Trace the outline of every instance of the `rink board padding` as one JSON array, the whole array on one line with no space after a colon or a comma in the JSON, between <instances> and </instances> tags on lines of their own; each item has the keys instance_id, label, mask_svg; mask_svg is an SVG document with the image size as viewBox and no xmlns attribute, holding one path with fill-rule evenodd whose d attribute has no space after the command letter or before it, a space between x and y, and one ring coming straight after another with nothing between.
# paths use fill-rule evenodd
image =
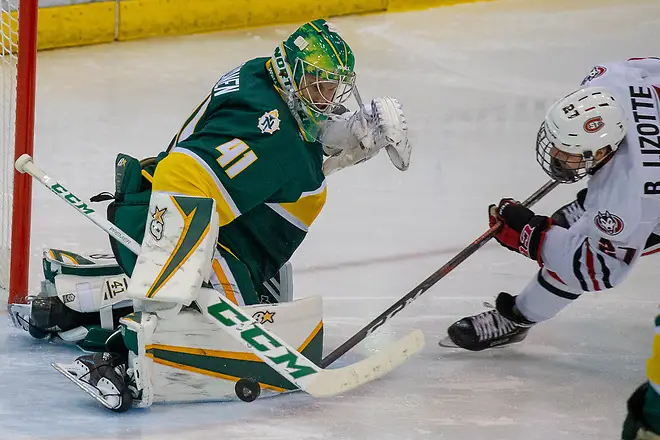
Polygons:
<instances>
[{"instance_id":1,"label":"rink board padding","mask_svg":"<svg viewBox=\"0 0 660 440\"><path fill-rule=\"evenodd\" d=\"M117 2L94 2L70 5L39 8L38 15L38 33L38 50L106 43L116 40ZM17 36L17 29L12 29L11 37L16 45ZM2 22L16 24L15 20L9 21L3 18ZM16 18L16 12L12 12L12 16ZM7 29L2 33L7 35Z\"/></svg>"},{"instance_id":2,"label":"rink board padding","mask_svg":"<svg viewBox=\"0 0 660 440\"><path fill-rule=\"evenodd\" d=\"M387 0L327 0L323 2L306 2L301 1L277 2L262 0L239 0L235 1L191 0L180 2L165 0L128 0L120 2L119 40L125 40L163 35L189 34L194 33L268 25L278 23L296 23L319 17L372 12L385 10Z\"/></svg>"},{"instance_id":3,"label":"rink board padding","mask_svg":"<svg viewBox=\"0 0 660 440\"><path fill-rule=\"evenodd\" d=\"M285 2L274 2L267 0L121 0L112 1L81 3L39 8L38 43L39 50L86 45L167 35L180 35L287 23L298 24L315 18L392 11L401 11L493 0L328 0L321 2L310 2L306 0L296 0Z\"/></svg>"}]
</instances>

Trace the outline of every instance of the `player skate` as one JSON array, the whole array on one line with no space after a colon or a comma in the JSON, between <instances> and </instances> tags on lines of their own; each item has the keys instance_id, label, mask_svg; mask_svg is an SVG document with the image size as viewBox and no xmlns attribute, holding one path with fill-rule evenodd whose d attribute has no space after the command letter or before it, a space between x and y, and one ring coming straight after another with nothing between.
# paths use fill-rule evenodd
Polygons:
<instances>
[{"instance_id":1,"label":"player skate","mask_svg":"<svg viewBox=\"0 0 660 440\"><path fill-rule=\"evenodd\" d=\"M496 303L494 307L486 303L491 309L482 313L464 318L451 325L448 329L448 337L440 341L440 345L446 347L458 347L472 351L479 351L490 348L512 344L523 340L526 336L529 329L534 323L526 319L516 310L514 297L505 292L501 292L496 299Z\"/></svg>"}]
</instances>

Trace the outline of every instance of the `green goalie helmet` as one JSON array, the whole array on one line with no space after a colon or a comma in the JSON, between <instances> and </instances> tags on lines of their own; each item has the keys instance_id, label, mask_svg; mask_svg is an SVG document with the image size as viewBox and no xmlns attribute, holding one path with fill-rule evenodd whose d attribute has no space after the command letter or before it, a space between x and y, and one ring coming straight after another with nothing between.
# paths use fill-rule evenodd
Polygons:
<instances>
[{"instance_id":1,"label":"green goalie helmet","mask_svg":"<svg viewBox=\"0 0 660 440\"><path fill-rule=\"evenodd\" d=\"M352 94L355 81L354 67L355 63L353 52L347 44L331 25L321 18L303 25L276 48L272 57L270 72L277 87L287 102L298 122L307 140L315 140L318 134L319 124L340 107Z\"/></svg>"}]
</instances>

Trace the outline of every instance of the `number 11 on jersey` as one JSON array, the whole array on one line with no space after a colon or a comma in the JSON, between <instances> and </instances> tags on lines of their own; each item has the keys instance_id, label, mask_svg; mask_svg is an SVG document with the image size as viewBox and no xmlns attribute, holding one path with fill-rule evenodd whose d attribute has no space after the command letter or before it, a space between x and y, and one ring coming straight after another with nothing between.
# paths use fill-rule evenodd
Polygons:
<instances>
[{"instance_id":1,"label":"number 11 on jersey","mask_svg":"<svg viewBox=\"0 0 660 440\"><path fill-rule=\"evenodd\" d=\"M224 170L228 177L232 179L246 169L250 165L257 160L257 156L249 147L245 142L237 138L234 139L215 148L221 154L217 161ZM233 162L234 162L231 166L227 166ZM240 157L237 161L234 160Z\"/></svg>"}]
</instances>

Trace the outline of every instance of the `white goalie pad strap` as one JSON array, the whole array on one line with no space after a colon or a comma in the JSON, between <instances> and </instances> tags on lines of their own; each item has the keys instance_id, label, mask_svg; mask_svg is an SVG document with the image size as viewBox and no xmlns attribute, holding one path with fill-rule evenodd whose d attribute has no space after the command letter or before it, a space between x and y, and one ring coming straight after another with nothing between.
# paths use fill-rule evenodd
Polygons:
<instances>
[{"instance_id":1,"label":"white goalie pad strap","mask_svg":"<svg viewBox=\"0 0 660 440\"><path fill-rule=\"evenodd\" d=\"M179 303L156 301L142 301L134 300L135 310L138 310L157 315L161 319L169 319L177 315L181 311L183 304Z\"/></svg>"},{"instance_id":2,"label":"white goalie pad strap","mask_svg":"<svg viewBox=\"0 0 660 440\"><path fill-rule=\"evenodd\" d=\"M75 343L81 341L83 341L89 332L87 328L83 326L79 326L70 330L58 333L58 335L62 340Z\"/></svg>"},{"instance_id":3,"label":"white goalie pad strap","mask_svg":"<svg viewBox=\"0 0 660 440\"><path fill-rule=\"evenodd\" d=\"M111 330L114 328L112 307L102 307L99 312L100 312L100 324L103 329Z\"/></svg>"},{"instance_id":4,"label":"white goalie pad strap","mask_svg":"<svg viewBox=\"0 0 660 440\"><path fill-rule=\"evenodd\" d=\"M83 313L97 312L103 308L114 308L128 306L130 305L130 299L126 294L128 283L128 277L124 275L106 277L98 276L83 276L59 274L55 278L55 288L57 295L64 304L71 309Z\"/></svg>"},{"instance_id":5,"label":"white goalie pad strap","mask_svg":"<svg viewBox=\"0 0 660 440\"><path fill-rule=\"evenodd\" d=\"M144 237L128 290L129 297L143 301L155 301L188 305L194 300L203 281L208 280L211 268L211 262L216 245L218 230L218 220L213 199L178 195L157 191L152 193Z\"/></svg>"},{"instance_id":6,"label":"white goalie pad strap","mask_svg":"<svg viewBox=\"0 0 660 440\"><path fill-rule=\"evenodd\" d=\"M158 316L144 312L132 314L120 319L120 323L123 327L122 332L123 336L131 341L126 344L129 349L128 362L129 373L136 389L141 391L141 400L134 400L134 406L144 408L151 406L154 400L154 388L152 383L153 367L153 361L147 355L146 349L151 343L153 334L156 330L158 322Z\"/></svg>"}]
</instances>

